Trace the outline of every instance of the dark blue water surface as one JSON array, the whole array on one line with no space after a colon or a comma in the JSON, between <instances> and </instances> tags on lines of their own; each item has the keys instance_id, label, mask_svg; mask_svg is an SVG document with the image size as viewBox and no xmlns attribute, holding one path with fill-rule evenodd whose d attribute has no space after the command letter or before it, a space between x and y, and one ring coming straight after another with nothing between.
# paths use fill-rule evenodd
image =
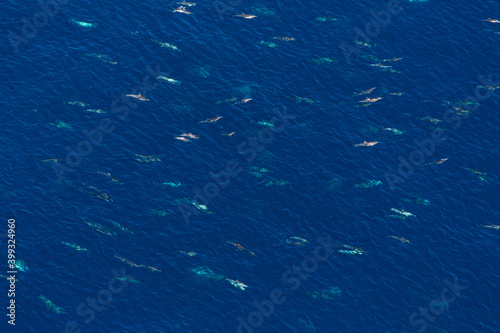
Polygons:
<instances>
[{"instance_id":1,"label":"dark blue water surface","mask_svg":"<svg viewBox=\"0 0 500 333\"><path fill-rule=\"evenodd\" d=\"M237 1L201 2L185 8L194 14L172 13L180 4L166 1L4 1L0 17L2 35L1 166L0 196L4 207L1 235L2 275L7 275L7 219L15 219L16 256L30 269L17 272L15 326L8 324L9 282L2 277L0 332L464 332L500 332L499 289L500 213L499 197L500 23L483 21L489 18L500 20L499 1L432 0L425 2L394 1L388 13L387 1ZM84 220L106 226L109 235L92 228ZM200 137L186 142L174 138L187 132ZM124 95L141 93L150 101L142 101ZM60 242L78 245L89 251L78 251ZM371 187L355 186L372 180L380 182ZM45 4L53 16L38 13ZM232 16L243 13L258 16L252 19ZM365 141L378 143L367 147L353 146ZM243 290L232 285L231 280L247 285ZM151 164L146 162L135 154L152 157ZM73 21L92 23L84 28ZM221 116L217 122L199 122ZM124 272L129 281L117 280ZM355 94L374 87L371 93Z\"/></svg>"}]
</instances>

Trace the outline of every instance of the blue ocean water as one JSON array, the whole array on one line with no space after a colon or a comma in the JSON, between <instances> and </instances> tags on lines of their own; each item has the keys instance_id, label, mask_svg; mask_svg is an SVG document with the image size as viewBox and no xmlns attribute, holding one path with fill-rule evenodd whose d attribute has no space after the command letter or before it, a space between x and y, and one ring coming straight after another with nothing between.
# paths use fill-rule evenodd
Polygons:
<instances>
[{"instance_id":1,"label":"blue ocean water","mask_svg":"<svg viewBox=\"0 0 500 333\"><path fill-rule=\"evenodd\" d=\"M179 3L145 0L101 3L79 0L29 2L5 0L1 16L3 69L1 197L4 205L1 245L7 274L8 219L15 219L16 256L29 268L15 274L15 326L8 323L9 281L1 279L2 332L499 332L499 208L499 76L500 7L495 0L476 2L457 1L391 2L380 1L330 2L215 1L184 5L193 14L173 13ZM109 229L96 230L83 221L97 223ZM372 180L380 181L373 187L355 186ZM88 251L78 251L60 242L82 246ZM243 13L257 16L251 20L232 15ZM148 101L124 96L141 93ZM37 14L44 6L52 15ZM366 141L376 145L354 147Z\"/></svg>"}]
</instances>

